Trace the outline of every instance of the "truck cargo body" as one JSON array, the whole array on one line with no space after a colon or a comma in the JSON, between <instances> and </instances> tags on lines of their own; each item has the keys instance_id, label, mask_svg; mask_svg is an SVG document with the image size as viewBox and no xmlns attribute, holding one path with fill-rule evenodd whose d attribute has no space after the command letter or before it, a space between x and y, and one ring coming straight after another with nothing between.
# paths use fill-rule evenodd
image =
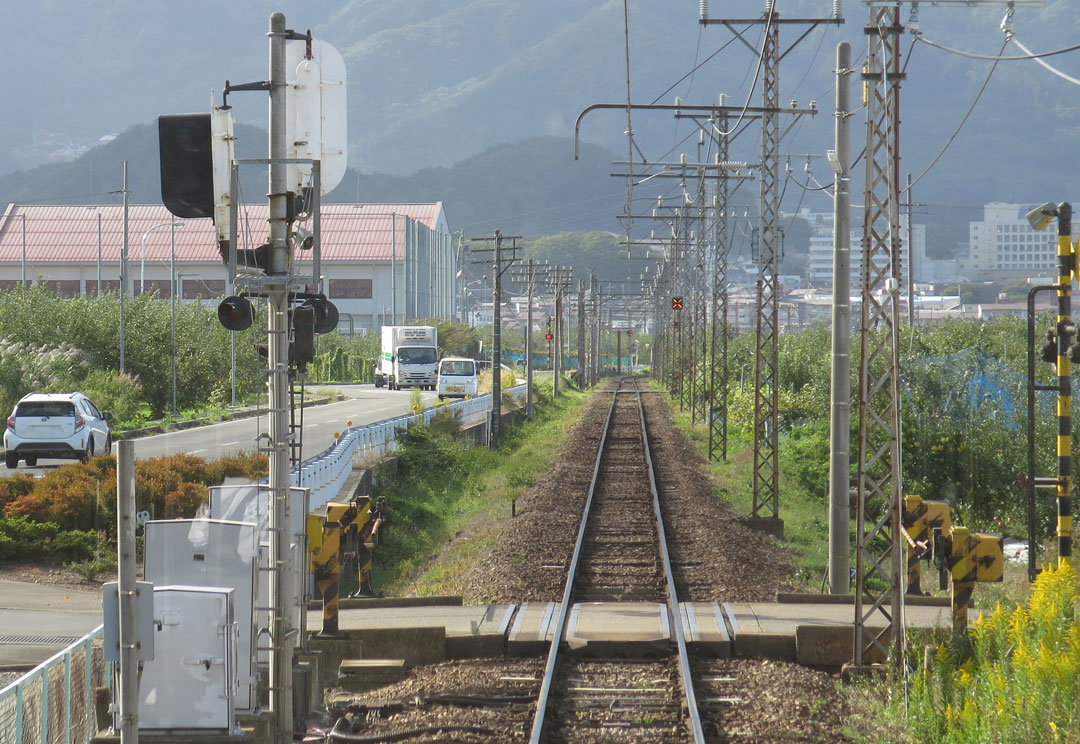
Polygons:
<instances>
[{"instance_id":1,"label":"truck cargo body","mask_svg":"<svg viewBox=\"0 0 1080 744\"><path fill-rule=\"evenodd\" d=\"M375 387L386 386L393 390L408 387L419 387L423 389L435 389L437 382L438 354L437 341L437 328L430 326L383 326L381 352L375 371Z\"/></svg>"}]
</instances>

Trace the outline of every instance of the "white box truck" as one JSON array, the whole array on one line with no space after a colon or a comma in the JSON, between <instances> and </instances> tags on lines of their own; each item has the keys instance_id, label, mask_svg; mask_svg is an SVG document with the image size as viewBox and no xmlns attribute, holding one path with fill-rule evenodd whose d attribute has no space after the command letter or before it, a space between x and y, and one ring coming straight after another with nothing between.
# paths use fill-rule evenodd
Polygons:
<instances>
[{"instance_id":1,"label":"white box truck","mask_svg":"<svg viewBox=\"0 0 1080 744\"><path fill-rule=\"evenodd\" d=\"M383 326L381 352L375 371L375 387L385 386L393 390L408 387L417 387L434 390L437 383L438 352L437 343L437 328L430 326Z\"/></svg>"}]
</instances>

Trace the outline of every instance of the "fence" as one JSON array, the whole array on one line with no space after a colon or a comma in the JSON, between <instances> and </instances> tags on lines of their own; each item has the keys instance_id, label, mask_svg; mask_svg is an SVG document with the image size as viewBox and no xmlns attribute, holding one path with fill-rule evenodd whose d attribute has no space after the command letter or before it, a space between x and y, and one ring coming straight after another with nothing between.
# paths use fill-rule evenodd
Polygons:
<instances>
[{"instance_id":1,"label":"fence","mask_svg":"<svg viewBox=\"0 0 1080 744\"><path fill-rule=\"evenodd\" d=\"M88 743L96 732L93 692L96 687L111 686L112 675L111 662L104 662L101 646L103 626L99 626L88 634L0 691L0 744ZM449 411L463 427L485 422L491 406L491 395L487 394L364 426L349 428L333 446L293 469L290 478L292 485L311 488L311 509L319 506L339 493L353 467L354 460L374 462L394 449L397 431L422 422L426 424L442 411ZM525 385L516 385L505 392L517 404L525 399Z\"/></svg>"},{"instance_id":2,"label":"fence","mask_svg":"<svg viewBox=\"0 0 1080 744\"><path fill-rule=\"evenodd\" d=\"M0 690L0 744L49 744L53 742L88 743L97 731L93 699L95 687L111 686L112 673L111 662L104 661L101 643L104 626L98 626L80 640L53 656L13 683Z\"/></svg>"},{"instance_id":3,"label":"fence","mask_svg":"<svg viewBox=\"0 0 1080 744\"><path fill-rule=\"evenodd\" d=\"M485 422L491 407L491 394L485 394L425 410L421 412L347 429L332 446L322 453L305 461L290 472L290 485L311 489L310 509L317 508L338 495L352 470L354 462L364 464L376 462L395 448L397 430L421 423L429 424L434 416L446 411L456 418L460 426L467 427ZM516 403L522 403L526 393L526 385L517 385L506 390L507 396Z\"/></svg>"}]
</instances>

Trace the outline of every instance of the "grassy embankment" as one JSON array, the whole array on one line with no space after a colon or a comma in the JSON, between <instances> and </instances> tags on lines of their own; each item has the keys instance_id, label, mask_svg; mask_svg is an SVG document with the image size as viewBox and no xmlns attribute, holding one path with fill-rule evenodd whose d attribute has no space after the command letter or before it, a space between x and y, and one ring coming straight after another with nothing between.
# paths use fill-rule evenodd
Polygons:
<instances>
[{"instance_id":1,"label":"grassy embankment","mask_svg":"<svg viewBox=\"0 0 1080 744\"><path fill-rule=\"evenodd\" d=\"M474 556L491 545L496 537L495 523L511 515L513 501L532 485L538 475L550 467L566 433L579 415L588 395L570 390L553 401L549 381L537 383L537 404L533 423L520 422L503 428L501 449L497 452L471 445L453 436L452 429L436 421L429 427L412 427L398 443L399 473L378 495L385 496L394 521L374 555L374 586L384 594L428 596L459 593L459 578Z\"/></svg>"}]
</instances>

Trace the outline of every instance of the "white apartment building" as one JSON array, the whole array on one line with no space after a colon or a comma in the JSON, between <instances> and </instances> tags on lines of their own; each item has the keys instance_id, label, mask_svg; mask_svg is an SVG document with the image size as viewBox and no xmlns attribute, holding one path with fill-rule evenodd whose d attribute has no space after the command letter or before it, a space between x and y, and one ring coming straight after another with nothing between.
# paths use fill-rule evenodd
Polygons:
<instances>
[{"instance_id":1,"label":"white apartment building","mask_svg":"<svg viewBox=\"0 0 1080 744\"><path fill-rule=\"evenodd\" d=\"M983 206L983 220L969 222L969 256L965 268L976 279L986 281L1001 281L1042 275L1051 276L1056 269L1056 227L1052 226L1044 231L1035 231L1026 220L1026 213L1038 205L1032 204L1012 204L1001 202L991 202Z\"/></svg>"},{"instance_id":2,"label":"white apartment building","mask_svg":"<svg viewBox=\"0 0 1080 744\"><path fill-rule=\"evenodd\" d=\"M816 213L804 208L796 216L809 222L811 234L807 267L807 280L813 287L826 288L833 286L833 216L831 212ZM934 277L926 275L921 267L931 267L926 257L926 225L913 223L910 236L906 224L902 224L900 233L902 251L901 268L902 280L905 285L913 262L915 281L932 281ZM856 290L862 286L862 229L853 229L849 235L851 282L851 287ZM785 219L792 217L786 214Z\"/></svg>"}]
</instances>

